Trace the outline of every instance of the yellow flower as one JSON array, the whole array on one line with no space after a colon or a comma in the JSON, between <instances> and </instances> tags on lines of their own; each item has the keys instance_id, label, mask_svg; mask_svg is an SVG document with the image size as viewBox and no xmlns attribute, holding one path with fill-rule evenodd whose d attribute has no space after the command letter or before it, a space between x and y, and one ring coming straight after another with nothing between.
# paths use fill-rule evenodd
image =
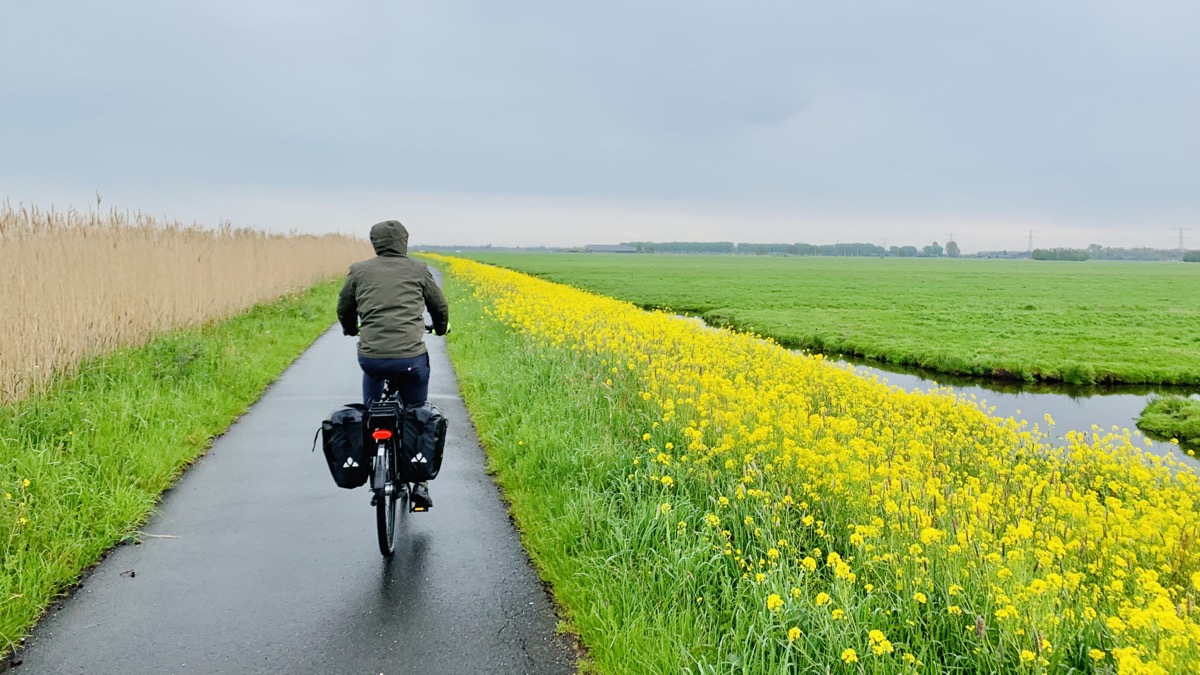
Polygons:
<instances>
[{"instance_id":1,"label":"yellow flower","mask_svg":"<svg viewBox=\"0 0 1200 675\"><path fill-rule=\"evenodd\" d=\"M27 478L22 480L22 487L27 488L31 485L31 481Z\"/></svg>"},{"instance_id":2,"label":"yellow flower","mask_svg":"<svg viewBox=\"0 0 1200 675\"><path fill-rule=\"evenodd\" d=\"M858 658L856 653L854 649L848 648L843 651L840 657L842 661L848 664L854 663L858 662Z\"/></svg>"},{"instance_id":3,"label":"yellow flower","mask_svg":"<svg viewBox=\"0 0 1200 675\"><path fill-rule=\"evenodd\" d=\"M777 594L770 594L767 600L767 608L771 611L778 611L783 608L784 603L783 599Z\"/></svg>"},{"instance_id":4,"label":"yellow flower","mask_svg":"<svg viewBox=\"0 0 1200 675\"><path fill-rule=\"evenodd\" d=\"M672 509L671 503L662 503L660 506L660 511L663 513L669 513Z\"/></svg>"},{"instance_id":5,"label":"yellow flower","mask_svg":"<svg viewBox=\"0 0 1200 675\"><path fill-rule=\"evenodd\" d=\"M1088 655L1093 661L1098 662L1104 660L1106 656L1105 652L1099 649L1094 648L1089 650Z\"/></svg>"},{"instance_id":6,"label":"yellow flower","mask_svg":"<svg viewBox=\"0 0 1200 675\"><path fill-rule=\"evenodd\" d=\"M830 602L830 595L824 592L821 592L816 596L815 601L818 606L822 606Z\"/></svg>"},{"instance_id":7,"label":"yellow flower","mask_svg":"<svg viewBox=\"0 0 1200 675\"><path fill-rule=\"evenodd\" d=\"M1023 663L1029 663L1033 662L1036 658L1036 654L1028 649L1023 649L1020 654L1020 661Z\"/></svg>"},{"instance_id":8,"label":"yellow flower","mask_svg":"<svg viewBox=\"0 0 1200 675\"><path fill-rule=\"evenodd\" d=\"M801 630L797 627L793 627L788 630L787 637L789 642L793 642L801 637Z\"/></svg>"},{"instance_id":9,"label":"yellow flower","mask_svg":"<svg viewBox=\"0 0 1200 675\"><path fill-rule=\"evenodd\" d=\"M917 592L912 595L914 600L921 604L925 604L927 602L927 598L925 594L921 592Z\"/></svg>"},{"instance_id":10,"label":"yellow flower","mask_svg":"<svg viewBox=\"0 0 1200 675\"><path fill-rule=\"evenodd\" d=\"M952 605L947 608L948 613L952 615L961 615L963 610L957 605Z\"/></svg>"},{"instance_id":11,"label":"yellow flower","mask_svg":"<svg viewBox=\"0 0 1200 675\"><path fill-rule=\"evenodd\" d=\"M671 487L674 483L673 477L667 476L663 476L661 479L661 484L665 487Z\"/></svg>"},{"instance_id":12,"label":"yellow flower","mask_svg":"<svg viewBox=\"0 0 1200 675\"><path fill-rule=\"evenodd\" d=\"M1018 613L1013 605L1008 605L995 611L994 616L998 619L1002 620L1010 618L1014 618L1018 616Z\"/></svg>"},{"instance_id":13,"label":"yellow flower","mask_svg":"<svg viewBox=\"0 0 1200 675\"><path fill-rule=\"evenodd\" d=\"M832 619L839 620L844 618L845 614L844 610L840 609L834 609L831 614Z\"/></svg>"}]
</instances>

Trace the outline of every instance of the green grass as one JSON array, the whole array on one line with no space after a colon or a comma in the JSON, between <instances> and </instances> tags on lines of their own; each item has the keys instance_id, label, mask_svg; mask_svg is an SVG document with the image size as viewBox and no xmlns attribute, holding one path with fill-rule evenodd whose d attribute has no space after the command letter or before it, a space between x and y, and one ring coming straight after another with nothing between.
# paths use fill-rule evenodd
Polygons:
<instances>
[{"instance_id":1,"label":"green grass","mask_svg":"<svg viewBox=\"0 0 1200 675\"><path fill-rule=\"evenodd\" d=\"M340 282L320 285L300 295L257 307L235 319L161 336L143 347L120 351L85 363L75 377L58 381L45 393L0 409L0 567L0 655L12 650L53 599L75 582L81 571L97 562L105 551L133 533L154 508L161 493L211 444L317 336L331 325Z\"/></svg>"},{"instance_id":2,"label":"green grass","mask_svg":"<svg viewBox=\"0 0 1200 675\"><path fill-rule=\"evenodd\" d=\"M1137 426L1143 430L1163 438L1176 439L1183 447L1195 450L1200 448L1200 400L1175 396L1167 396L1151 400L1138 418Z\"/></svg>"},{"instance_id":3,"label":"green grass","mask_svg":"<svg viewBox=\"0 0 1200 675\"><path fill-rule=\"evenodd\" d=\"M963 259L949 260L711 256L473 253L476 259L654 308L665 308L702 317L708 322L766 335L786 346L834 354L849 354L948 373L1081 384L1092 383L1200 384L1200 267L1165 263L1073 263Z\"/></svg>"}]
</instances>

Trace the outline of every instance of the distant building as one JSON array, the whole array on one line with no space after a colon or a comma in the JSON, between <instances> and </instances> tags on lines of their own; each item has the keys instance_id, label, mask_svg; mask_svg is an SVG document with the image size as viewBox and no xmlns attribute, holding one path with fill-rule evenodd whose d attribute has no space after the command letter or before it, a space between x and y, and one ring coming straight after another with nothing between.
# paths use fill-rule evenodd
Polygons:
<instances>
[{"instance_id":1,"label":"distant building","mask_svg":"<svg viewBox=\"0 0 1200 675\"><path fill-rule=\"evenodd\" d=\"M595 253L637 253L636 247L625 245L598 245L594 244L585 246L584 252Z\"/></svg>"}]
</instances>

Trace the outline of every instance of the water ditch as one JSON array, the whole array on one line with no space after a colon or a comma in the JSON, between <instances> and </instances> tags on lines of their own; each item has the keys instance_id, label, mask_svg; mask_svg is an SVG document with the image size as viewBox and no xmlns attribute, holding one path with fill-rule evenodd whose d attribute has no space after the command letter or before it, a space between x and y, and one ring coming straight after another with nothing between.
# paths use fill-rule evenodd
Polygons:
<instances>
[{"instance_id":1,"label":"water ditch","mask_svg":"<svg viewBox=\"0 0 1200 675\"><path fill-rule=\"evenodd\" d=\"M1163 457L1171 455L1200 473L1200 458L1168 440L1147 435L1136 427L1137 418L1153 397L1170 395L1200 397L1200 388L1141 385L1103 385L1083 386L1052 383L1018 381L957 375L895 365L844 354L826 355L830 363L848 368L867 377L874 375L882 382L909 391L917 390L925 392L940 388L968 398L972 396L995 416L1028 421L1030 428L1036 425L1053 440L1061 442L1069 431L1093 432L1093 425L1103 432L1128 429L1136 445ZM676 315L680 318L709 326L701 317ZM1055 421L1053 427L1048 427L1044 417L1048 414Z\"/></svg>"},{"instance_id":2,"label":"water ditch","mask_svg":"<svg viewBox=\"0 0 1200 675\"><path fill-rule=\"evenodd\" d=\"M928 391L939 388L948 388L958 395L972 396L994 409L991 414L1003 418L1012 417L1018 420L1027 420L1031 427L1035 424L1052 438L1061 441L1067 432L1072 430L1091 432L1093 425L1104 431L1127 429L1134 435L1135 444L1161 456L1172 455L1200 472L1200 459L1167 440L1150 437L1136 429L1136 420L1149 401L1156 396L1169 395L1200 396L1200 389L1138 385L1102 386L1074 386L1057 384L1019 382L960 376L894 366L843 355L829 356L831 362L843 365L865 375L877 375L880 380L908 391ZM1048 429L1044 417L1050 415L1056 424Z\"/></svg>"}]
</instances>

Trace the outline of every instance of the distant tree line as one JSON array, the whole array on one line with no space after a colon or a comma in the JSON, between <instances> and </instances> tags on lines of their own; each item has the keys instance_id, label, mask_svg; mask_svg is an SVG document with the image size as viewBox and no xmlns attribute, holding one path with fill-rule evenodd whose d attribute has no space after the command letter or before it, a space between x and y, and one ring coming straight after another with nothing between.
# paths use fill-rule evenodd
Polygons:
<instances>
[{"instance_id":1,"label":"distant tree line","mask_svg":"<svg viewBox=\"0 0 1200 675\"><path fill-rule=\"evenodd\" d=\"M1081 249L1059 248L1052 248L1050 249L1034 249L1032 252L1032 259L1037 260L1085 261L1089 259L1089 254L1087 250Z\"/></svg>"},{"instance_id":2,"label":"distant tree line","mask_svg":"<svg viewBox=\"0 0 1200 675\"><path fill-rule=\"evenodd\" d=\"M875 244L863 243L812 244L708 242L622 242L622 245L634 247L638 252L647 253L722 254L796 256L885 257L958 257L962 254L956 242L948 241L944 247L935 242L919 249L914 246L892 246L887 248Z\"/></svg>"},{"instance_id":3,"label":"distant tree line","mask_svg":"<svg viewBox=\"0 0 1200 675\"><path fill-rule=\"evenodd\" d=\"M1135 248L1104 247L1097 244L1092 244L1086 249L1091 260L1132 260L1155 261L1178 261L1187 255L1178 249L1161 249L1140 247Z\"/></svg>"},{"instance_id":4,"label":"distant tree line","mask_svg":"<svg viewBox=\"0 0 1200 675\"><path fill-rule=\"evenodd\" d=\"M947 241L944 246L936 242L920 247L910 245L886 247L869 243L811 244L807 243L687 242L643 242L621 242L644 253L716 254L798 256L867 257L948 257L955 258L964 256L956 241ZM1057 248L1035 249L1032 253L1025 251L981 251L969 257L1030 258L1037 260L1128 260L1200 262L1200 251L1181 252L1177 249L1103 247L1092 243L1087 249Z\"/></svg>"},{"instance_id":5,"label":"distant tree line","mask_svg":"<svg viewBox=\"0 0 1200 675\"><path fill-rule=\"evenodd\" d=\"M733 242L621 242L621 245L631 246L643 253L689 253L712 254L731 254L736 253L737 245Z\"/></svg>"},{"instance_id":6,"label":"distant tree line","mask_svg":"<svg viewBox=\"0 0 1200 675\"><path fill-rule=\"evenodd\" d=\"M1103 247L1094 243L1086 249L1056 248L1050 249L1036 249L1031 253L1034 260L1069 260L1073 261L1096 260L1157 261L1171 261L1200 262L1200 251L1192 251L1182 252L1177 249L1124 248Z\"/></svg>"}]
</instances>

